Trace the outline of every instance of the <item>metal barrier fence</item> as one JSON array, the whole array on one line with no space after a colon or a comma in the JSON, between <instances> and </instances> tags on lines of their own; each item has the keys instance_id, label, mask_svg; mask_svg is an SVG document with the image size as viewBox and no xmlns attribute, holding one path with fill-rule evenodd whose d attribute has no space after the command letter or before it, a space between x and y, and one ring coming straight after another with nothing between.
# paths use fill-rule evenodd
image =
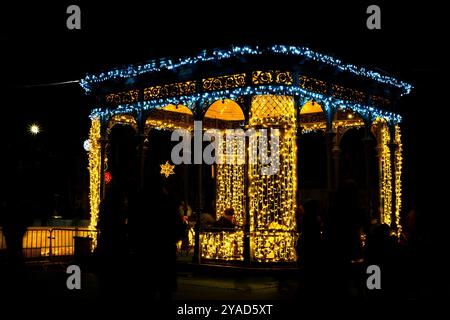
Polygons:
<instances>
[{"instance_id":1,"label":"metal barrier fence","mask_svg":"<svg viewBox=\"0 0 450 320\"><path fill-rule=\"evenodd\" d=\"M86 228L66 227L67 228L57 227L29 227L26 232L23 238L23 257L27 259L34 259L59 257L75 255L75 241L76 237L94 238L96 230L90 230ZM2 230L0 228L0 250L6 250L6 242L4 238Z\"/></svg>"}]
</instances>

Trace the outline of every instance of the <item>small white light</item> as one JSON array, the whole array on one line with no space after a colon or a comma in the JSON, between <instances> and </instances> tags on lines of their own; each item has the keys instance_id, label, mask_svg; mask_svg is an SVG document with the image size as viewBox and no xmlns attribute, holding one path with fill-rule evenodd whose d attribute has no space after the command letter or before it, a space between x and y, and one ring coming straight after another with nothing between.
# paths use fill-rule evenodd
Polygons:
<instances>
[{"instance_id":1,"label":"small white light","mask_svg":"<svg viewBox=\"0 0 450 320\"><path fill-rule=\"evenodd\" d=\"M29 131L32 135L36 135L40 133L40 128L38 124L31 124L29 128Z\"/></svg>"},{"instance_id":2,"label":"small white light","mask_svg":"<svg viewBox=\"0 0 450 320\"><path fill-rule=\"evenodd\" d=\"M83 146L85 151L89 152L91 149L91 144L90 139L88 139L84 141Z\"/></svg>"}]
</instances>

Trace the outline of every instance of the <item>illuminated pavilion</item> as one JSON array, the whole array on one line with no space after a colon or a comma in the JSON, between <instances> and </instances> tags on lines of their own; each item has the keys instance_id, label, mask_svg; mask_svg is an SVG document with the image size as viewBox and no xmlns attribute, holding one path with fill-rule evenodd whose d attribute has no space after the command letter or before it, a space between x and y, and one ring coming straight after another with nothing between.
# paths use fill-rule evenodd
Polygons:
<instances>
[{"instance_id":1,"label":"illuminated pavilion","mask_svg":"<svg viewBox=\"0 0 450 320\"><path fill-rule=\"evenodd\" d=\"M370 200L371 210L380 223L387 223L395 232L400 233L402 150L400 127L401 116L395 113L395 106L400 97L410 93L412 86L389 76L350 64L303 47L274 46L268 47L243 47L204 51L195 56L174 59L166 58L86 76L80 83L85 92L96 97L96 104L91 113L90 143L89 154L91 228L96 229L100 203L105 193L105 173L108 167L108 146L112 129L118 124L131 127L139 140L135 158L141 174L137 174L139 184L143 183L142 165L149 141L149 132L156 128L170 131L179 128L185 128L192 132L194 120L202 120L204 129L213 128L221 130L232 128L278 128L280 132L280 145L279 149L280 169L277 174L268 176L259 175L260 164L216 164L213 169L214 175L216 211L217 219L229 206L234 208L238 227L234 230L218 232L197 229L196 250L200 261L248 261L256 263L295 262L297 257L295 247L298 238L296 211L302 192L309 192L300 188L302 177L297 166L303 157L300 146L304 137L314 133L324 139L326 184L322 189L325 198L336 189L340 178L340 143L350 131L360 129L363 143L374 143L376 152L376 184L367 179L364 188L370 191L376 185L375 198ZM200 182L195 187L199 194L203 192L201 170L198 170ZM194 212L202 212L204 204L200 199L194 206Z\"/></svg>"}]
</instances>

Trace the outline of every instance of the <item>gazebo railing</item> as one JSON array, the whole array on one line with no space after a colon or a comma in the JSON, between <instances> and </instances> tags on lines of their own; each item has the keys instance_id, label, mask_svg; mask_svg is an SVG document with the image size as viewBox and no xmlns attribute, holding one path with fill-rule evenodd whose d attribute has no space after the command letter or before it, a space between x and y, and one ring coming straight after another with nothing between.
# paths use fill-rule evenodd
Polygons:
<instances>
[{"instance_id":1,"label":"gazebo railing","mask_svg":"<svg viewBox=\"0 0 450 320\"><path fill-rule=\"evenodd\" d=\"M58 257L64 257L73 256L75 253L75 238L80 237L93 238L96 231L85 228L69 227L29 227L23 237L22 243L23 245L22 254L25 259L50 259ZM5 251L7 250L6 243L1 227L0 230L0 250Z\"/></svg>"}]
</instances>

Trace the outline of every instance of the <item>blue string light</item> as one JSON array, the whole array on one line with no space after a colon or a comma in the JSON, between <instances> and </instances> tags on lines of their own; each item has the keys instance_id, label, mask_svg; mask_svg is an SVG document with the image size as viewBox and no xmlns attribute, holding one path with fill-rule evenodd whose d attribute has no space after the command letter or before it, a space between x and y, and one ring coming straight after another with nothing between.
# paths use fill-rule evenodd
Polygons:
<instances>
[{"instance_id":1,"label":"blue string light","mask_svg":"<svg viewBox=\"0 0 450 320\"><path fill-rule=\"evenodd\" d=\"M374 71L368 70L362 67L358 67L352 64L346 64L337 58L316 52L306 47L276 45L262 49L258 47L242 46L234 46L230 49L224 50L215 50L211 53L203 52L193 57L181 58L177 60L166 59L154 60L148 63L141 65L131 65L125 68L112 70L100 73L95 75L91 74L80 80L80 85L87 93L91 91L93 84L112 79L134 77L146 73L156 72L164 70L173 70L180 67L208 61L228 59L239 56L252 55L277 54L301 56L311 60L330 65L335 67L342 71L346 71L357 75L369 78L378 82L390 85L399 88L403 91L402 95L409 94L413 87L407 83L388 76L382 75Z\"/></svg>"},{"instance_id":2,"label":"blue string light","mask_svg":"<svg viewBox=\"0 0 450 320\"><path fill-rule=\"evenodd\" d=\"M230 99L235 100L241 96L271 94L300 96L303 102L313 99L324 107L327 112L331 107L345 109L349 109L359 114L364 118L372 121L376 118L383 118L390 122L399 123L402 119L400 115L391 112L378 109L374 107L339 99L303 89L304 88L285 86L260 86L254 87L248 86L248 87L198 94L176 97L143 101L130 104L122 104L113 109L98 108L94 108L90 114L91 119L96 118L108 119L112 116L120 114L132 113L136 111L153 109L163 107L169 104L182 104L188 107L192 110L194 104L198 101L213 101L225 99Z\"/></svg>"}]
</instances>

